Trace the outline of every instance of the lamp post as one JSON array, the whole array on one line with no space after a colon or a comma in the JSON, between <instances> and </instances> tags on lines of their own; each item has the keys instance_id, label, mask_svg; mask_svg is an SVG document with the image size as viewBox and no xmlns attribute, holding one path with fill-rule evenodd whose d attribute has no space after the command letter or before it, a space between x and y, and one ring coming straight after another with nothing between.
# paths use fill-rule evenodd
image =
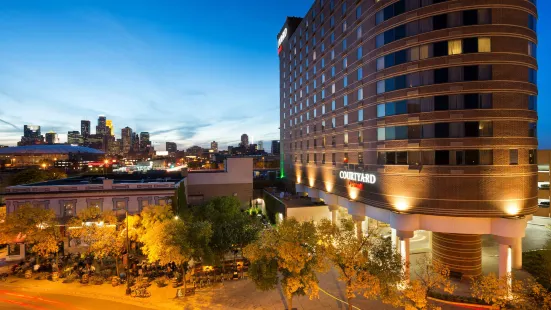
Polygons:
<instances>
[{"instance_id":1,"label":"lamp post","mask_svg":"<svg viewBox=\"0 0 551 310\"><path fill-rule=\"evenodd\" d=\"M126 276L127 280L126 291L126 295L130 295L131 294L130 281L130 265L129 252L130 248L129 243L129 229L128 210L128 206L125 207L127 208L117 208L113 210L118 211L122 209L125 211L126 219L126 242L127 258L127 262L126 267L127 271Z\"/></svg>"}]
</instances>

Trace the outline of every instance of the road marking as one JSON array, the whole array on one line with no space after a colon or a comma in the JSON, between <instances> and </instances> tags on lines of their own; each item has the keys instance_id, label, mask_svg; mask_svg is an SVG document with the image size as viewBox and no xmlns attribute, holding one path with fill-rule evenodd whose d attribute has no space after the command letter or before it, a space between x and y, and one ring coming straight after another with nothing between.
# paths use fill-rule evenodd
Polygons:
<instances>
[{"instance_id":1,"label":"road marking","mask_svg":"<svg viewBox=\"0 0 551 310\"><path fill-rule=\"evenodd\" d=\"M78 309L66 303L65 303L53 300L47 299L41 297L26 295L19 293L14 292L5 290L0 290L0 294L11 296L18 298L30 300L38 301L51 304L54 304L64 309Z\"/></svg>"},{"instance_id":2,"label":"road marking","mask_svg":"<svg viewBox=\"0 0 551 310\"><path fill-rule=\"evenodd\" d=\"M321 291L330 297L347 305L349 304L347 302L340 299L330 294L324 290L320 287L318 285L319 290ZM351 306L356 309L361 310L361 309L355 306Z\"/></svg>"},{"instance_id":3,"label":"road marking","mask_svg":"<svg viewBox=\"0 0 551 310\"><path fill-rule=\"evenodd\" d=\"M22 307L27 308L39 310L47 310L47 309L42 307L29 304L22 302L12 300L4 299L0 298L0 303L9 303L18 305Z\"/></svg>"}]
</instances>

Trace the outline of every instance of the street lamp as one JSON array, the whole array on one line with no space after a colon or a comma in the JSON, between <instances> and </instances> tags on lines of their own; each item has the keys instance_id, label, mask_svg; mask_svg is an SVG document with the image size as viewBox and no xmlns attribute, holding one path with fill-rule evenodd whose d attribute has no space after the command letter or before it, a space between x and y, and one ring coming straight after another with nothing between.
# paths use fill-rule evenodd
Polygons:
<instances>
[{"instance_id":1,"label":"street lamp","mask_svg":"<svg viewBox=\"0 0 551 310\"><path fill-rule=\"evenodd\" d=\"M127 262L126 266L127 272L126 276L127 280L126 295L130 295L131 294L130 281L130 263L129 252L130 248L129 243L129 229L128 210L128 206L125 207L127 208L116 208L113 210L118 211L122 209L125 211L126 219L126 242L127 258Z\"/></svg>"}]
</instances>

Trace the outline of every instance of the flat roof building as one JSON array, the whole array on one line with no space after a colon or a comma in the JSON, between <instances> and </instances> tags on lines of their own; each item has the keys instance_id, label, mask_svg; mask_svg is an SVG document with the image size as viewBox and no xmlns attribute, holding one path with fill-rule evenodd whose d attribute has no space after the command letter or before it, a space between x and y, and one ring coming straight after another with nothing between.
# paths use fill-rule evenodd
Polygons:
<instances>
[{"instance_id":1,"label":"flat roof building","mask_svg":"<svg viewBox=\"0 0 551 310\"><path fill-rule=\"evenodd\" d=\"M280 135L284 174L295 182L297 191L322 200L331 207L344 208L361 225L368 217L389 223L399 239L399 251L409 260L409 241L415 230L431 230L433 258L466 275L479 275L481 271L481 234L494 234L500 242L500 277L509 271L507 261L511 259L513 268L521 268L521 239L524 235L527 220L538 208L536 148L537 96L536 24L537 12L534 1L510 0L506 4L498 0L479 1L413 0L386 1L316 0L304 18L288 17L277 38L280 67Z\"/></svg>"}]
</instances>

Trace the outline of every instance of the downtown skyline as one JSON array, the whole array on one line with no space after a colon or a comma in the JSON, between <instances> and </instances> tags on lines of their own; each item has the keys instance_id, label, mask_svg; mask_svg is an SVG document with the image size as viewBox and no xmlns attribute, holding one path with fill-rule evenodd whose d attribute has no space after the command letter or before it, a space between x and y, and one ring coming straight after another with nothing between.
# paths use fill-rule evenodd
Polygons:
<instances>
[{"instance_id":1,"label":"downtown skyline","mask_svg":"<svg viewBox=\"0 0 551 310\"><path fill-rule=\"evenodd\" d=\"M107 1L50 1L46 4L35 1L4 1L0 16L0 92L0 145L15 145L19 140L25 124L42 125L43 132L56 131L63 142L68 131L76 129L81 119L96 119L98 115L108 115L118 129L128 126L139 132L150 131L152 143L177 142L180 146L207 145L213 140L219 141L220 148L239 143L238 136L246 132L256 140L279 140L277 34L280 29L282 16L303 16L313 2L287 0L263 3L247 0L236 6L223 1L179 4L169 1L151 2ZM539 116L551 115L551 107L546 103L551 96L549 81L543 74L539 78ZM540 121L538 127L540 148L551 148L551 123ZM541 31L538 46L542 56L549 45L548 35ZM551 64L548 58L539 57L539 71L544 73ZM542 1L538 5L541 12L549 11L551 4ZM539 20L538 29L546 29L550 21L544 18Z\"/></svg>"}]
</instances>

